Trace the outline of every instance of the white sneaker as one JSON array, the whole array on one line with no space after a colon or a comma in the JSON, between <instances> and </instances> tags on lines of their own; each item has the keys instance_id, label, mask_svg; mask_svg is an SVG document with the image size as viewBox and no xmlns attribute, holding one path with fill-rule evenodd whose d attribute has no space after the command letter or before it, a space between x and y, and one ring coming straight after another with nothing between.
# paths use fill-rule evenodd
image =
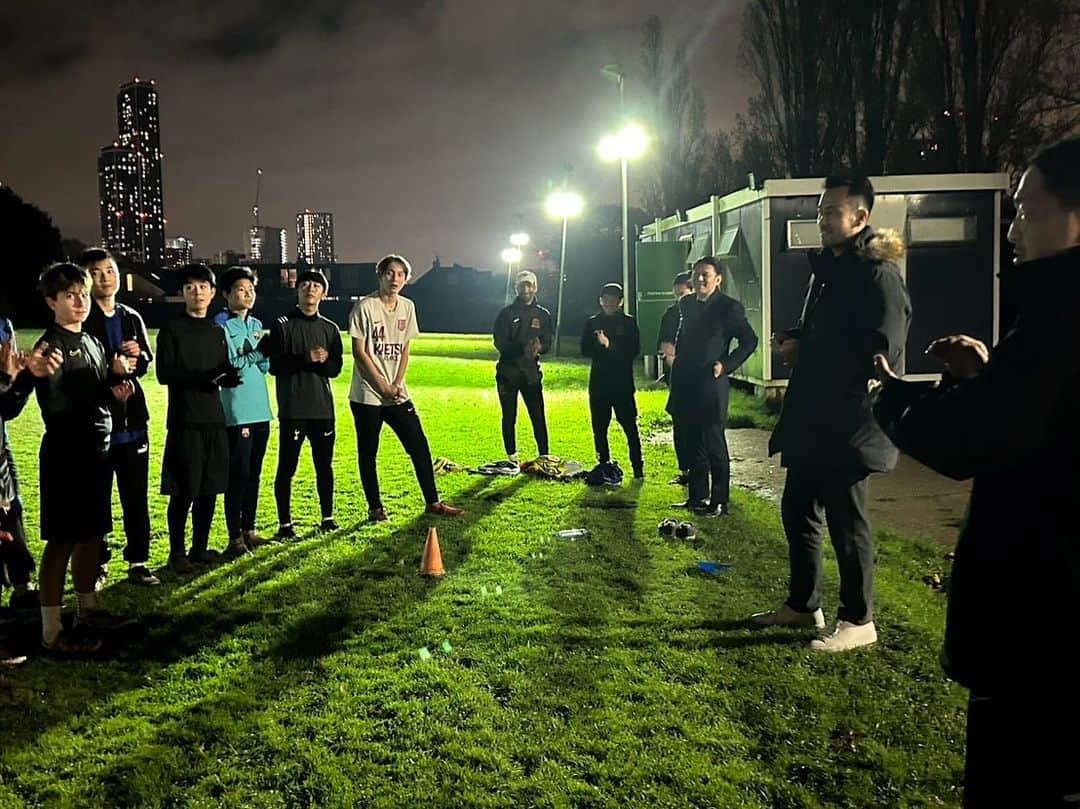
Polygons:
<instances>
[{"instance_id":1,"label":"white sneaker","mask_svg":"<svg viewBox=\"0 0 1080 809\"><path fill-rule=\"evenodd\" d=\"M824 629L826 624L823 613L820 608L811 613L801 613L796 611L784 602L780 607L773 611L754 614L750 618L750 622L757 627L784 626L820 629Z\"/></svg>"},{"instance_id":2,"label":"white sneaker","mask_svg":"<svg viewBox=\"0 0 1080 809\"><path fill-rule=\"evenodd\" d=\"M811 641L810 648L817 651L839 652L873 644L877 641L877 636L875 626L873 622L860 625L844 621L839 621L818 639Z\"/></svg>"}]
</instances>

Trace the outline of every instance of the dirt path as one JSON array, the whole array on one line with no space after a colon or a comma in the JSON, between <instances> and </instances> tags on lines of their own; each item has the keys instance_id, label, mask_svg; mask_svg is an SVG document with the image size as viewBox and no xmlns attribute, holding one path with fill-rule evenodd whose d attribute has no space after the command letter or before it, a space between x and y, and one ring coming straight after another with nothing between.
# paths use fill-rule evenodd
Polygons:
<instances>
[{"instance_id":1,"label":"dirt path","mask_svg":"<svg viewBox=\"0 0 1080 809\"><path fill-rule=\"evenodd\" d=\"M943 477L905 456L901 456L897 469L890 474L873 476L870 483L871 523L876 528L884 528L904 535L928 537L946 545L955 543L970 491L970 482L960 483ZM727 435L732 462L732 484L779 503L785 480L785 470L780 466L778 457L767 458L768 431L756 429L728 429ZM658 443L671 443L671 434L660 433L651 438Z\"/></svg>"}]
</instances>

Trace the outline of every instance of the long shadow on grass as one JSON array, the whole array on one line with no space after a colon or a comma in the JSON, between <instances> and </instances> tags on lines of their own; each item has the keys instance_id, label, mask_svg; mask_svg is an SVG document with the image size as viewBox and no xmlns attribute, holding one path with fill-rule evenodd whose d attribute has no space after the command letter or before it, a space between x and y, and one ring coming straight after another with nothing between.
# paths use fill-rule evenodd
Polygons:
<instances>
[{"instance_id":1,"label":"long shadow on grass","mask_svg":"<svg viewBox=\"0 0 1080 809\"><path fill-rule=\"evenodd\" d=\"M248 558L218 569L171 597L172 611L157 615L160 625L150 627L142 638L132 638L125 661L34 662L20 673L20 681L28 687L0 697L0 714L6 718L2 733L8 750L29 749L39 735L123 691L138 689L173 663L230 638L250 643L253 658L275 661L288 670L291 661L320 658L337 650L346 640L430 596L436 585L416 575L427 526L438 525L446 568L461 566L470 553L467 528L492 511L506 496L501 489L484 497L484 491L498 487L494 479L484 477L461 493L468 512L461 518L446 520L423 515L395 530L384 542L357 544L355 552L345 552L331 564L306 573L299 568L324 549L347 538L345 530L324 538L267 548ZM234 689L246 701L251 695L251 684L238 679L191 708L197 712L204 702L227 698ZM269 699L289 684L284 676L261 682L257 693ZM0 766L0 778L15 781L20 767L6 762ZM120 771L130 767L131 761L123 756L114 766ZM175 739L179 728L165 729L159 735ZM512 488L524 481L513 480L504 488Z\"/></svg>"}]
</instances>

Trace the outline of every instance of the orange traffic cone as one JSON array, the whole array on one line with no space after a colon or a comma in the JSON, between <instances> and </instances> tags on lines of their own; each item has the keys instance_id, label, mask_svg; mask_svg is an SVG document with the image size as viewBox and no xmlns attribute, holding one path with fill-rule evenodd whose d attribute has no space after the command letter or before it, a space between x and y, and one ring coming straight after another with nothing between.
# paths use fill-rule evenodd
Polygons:
<instances>
[{"instance_id":1,"label":"orange traffic cone","mask_svg":"<svg viewBox=\"0 0 1080 809\"><path fill-rule=\"evenodd\" d=\"M446 572L443 565L439 540L436 527L431 526L428 531L418 575L436 578L442 578Z\"/></svg>"}]
</instances>

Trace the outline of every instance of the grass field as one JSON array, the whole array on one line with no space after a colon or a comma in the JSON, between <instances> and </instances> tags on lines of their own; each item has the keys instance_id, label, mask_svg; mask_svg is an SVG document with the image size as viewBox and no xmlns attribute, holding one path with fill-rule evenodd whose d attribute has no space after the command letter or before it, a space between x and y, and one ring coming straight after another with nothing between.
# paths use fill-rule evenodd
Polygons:
<instances>
[{"instance_id":1,"label":"grass field","mask_svg":"<svg viewBox=\"0 0 1080 809\"><path fill-rule=\"evenodd\" d=\"M415 575L428 521L407 459L389 430L384 433L379 469L391 522L367 526L347 402L350 361L338 383L337 518L343 530L328 536L312 533L318 517L310 461L306 454L295 486L294 515L304 535L185 581L140 591L115 579L103 596L110 610L140 615L142 626L95 661L34 660L12 674L21 687L0 692L0 806L411 807L691 807L956 806L961 765L963 692L946 681L936 661L945 603L919 580L940 558L941 549L879 534L878 609L879 645L828 658L808 653L803 634L778 629L754 634L740 620L783 599L787 552L774 505L736 491L731 519L707 523L696 543L663 541L655 527L681 492L666 482L675 472L671 449L646 443L647 481L601 492L578 484L451 474L438 478L444 499L467 508L466 518L438 522L448 577L430 584ZM415 344L409 382L434 452L470 466L502 455L489 338L431 336ZM545 379L553 452L586 462L593 458L585 390L587 365L549 362ZM41 425L33 403L12 429L33 536L36 532L36 450ZM646 430L664 425L664 392L642 391L637 398ZM165 393L150 383L155 478L163 439ZM270 533L275 523L271 490L276 442L273 438L263 481L260 527ZM152 493L154 566L165 561L164 499ZM767 424L771 417L747 396L736 396L733 408L741 423ZM698 575L697 560L732 562L721 578ZM591 534L576 543L551 538L558 529L582 526ZM523 455L534 449L522 407L518 442ZM836 577L829 559L826 611L835 606ZM613 425L612 450L625 463L625 442ZM210 546L225 547L220 508Z\"/></svg>"}]
</instances>

